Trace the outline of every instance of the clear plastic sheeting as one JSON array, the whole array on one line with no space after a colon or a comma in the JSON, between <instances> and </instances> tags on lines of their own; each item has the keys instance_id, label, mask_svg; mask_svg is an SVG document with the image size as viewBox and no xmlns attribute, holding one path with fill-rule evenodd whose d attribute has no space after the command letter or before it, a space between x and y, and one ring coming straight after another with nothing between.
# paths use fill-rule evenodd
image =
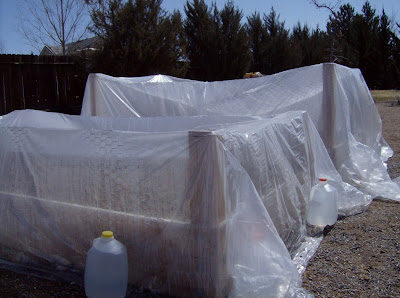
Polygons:
<instances>
[{"instance_id":1,"label":"clear plastic sheeting","mask_svg":"<svg viewBox=\"0 0 400 298\"><path fill-rule=\"evenodd\" d=\"M320 244L323 239L323 235L319 237L307 237L302 241L301 245L296 252L293 258L293 262L296 266L299 273L302 274L305 272L308 263L317 250Z\"/></svg>"},{"instance_id":2,"label":"clear plastic sheeting","mask_svg":"<svg viewBox=\"0 0 400 298\"><path fill-rule=\"evenodd\" d=\"M274 75L253 79L216 82L202 82L172 78L167 76L152 76L140 78L115 78L100 74L92 74L88 77L81 115L131 117L174 116L219 115L263 116L298 110L307 111L325 145L331 160L344 181L373 196L384 196L390 199L400 200L400 187L390 179L384 163L393 153L381 136L381 121L373 100L360 71L335 64L327 63L287 71Z\"/></svg>"},{"instance_id":3,"label":"clear plastic sheeting","mask_svg":"<svg viewBox=\"0 0 400 298\"><path fill-rule=\"evenodd\" d=\"M360 212L371 202L371 198L343 181L333 165L313 123L306 112L291 112L269 117L244 117L222 116L146 118L115 118L66 115L27 110L13 112L0 118L0 225L7 228L0 231L0 258L11 262L68 271L83 272L86 255L92 241L103 230L113 230L116 236L127 248L129 260L129 280L132 284L164 293L181 296L282 297L308 295L301 288L301 278L291 258L306 240L305 213L310 191L319 176L326 176L340 193L339 210L344 215Z\"/></svg>"},{"instance_id":4,"label":"clear plastic sheeting","mask_svg":"<svg viewBox=\"0 0 400 298\"><path fill-rule=\"evenodd\" d=\"M295 111L277 115L269 118L227 125L214 125L205 127L223 138L225 146L246 171L249 175L259 195L271 217L282 239L291 253L297 248L306 233L304 224L306 208L310 195L311 188L315 184L319 177L326 177L330 182L340 193L338 205L340 214L345 216L362 212L370 203L373 197L364 194L350 185L343 182L331 161L322 141L307 113Z\"/></svg>"}]
</instances>

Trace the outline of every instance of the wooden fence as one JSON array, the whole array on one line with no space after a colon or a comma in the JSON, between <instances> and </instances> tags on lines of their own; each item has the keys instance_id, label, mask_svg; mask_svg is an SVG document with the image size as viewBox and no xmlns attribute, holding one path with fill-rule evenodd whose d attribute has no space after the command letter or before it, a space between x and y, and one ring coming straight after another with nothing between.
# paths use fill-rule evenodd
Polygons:
<instances>
[{"instance_id":1,"label":"wooden fence","mask_svg":"<svg viewBox=\"0 0 400 298\"><path fill-rule=\"evenodd\" d=\"M14 110L27 109L35 109L73 114L79 114L84 92L87 75L81 66L78 65L76 58L64 56L45 56L23 55L0 55L0 115L6 114Z\"/></svg>"}]
</instances>

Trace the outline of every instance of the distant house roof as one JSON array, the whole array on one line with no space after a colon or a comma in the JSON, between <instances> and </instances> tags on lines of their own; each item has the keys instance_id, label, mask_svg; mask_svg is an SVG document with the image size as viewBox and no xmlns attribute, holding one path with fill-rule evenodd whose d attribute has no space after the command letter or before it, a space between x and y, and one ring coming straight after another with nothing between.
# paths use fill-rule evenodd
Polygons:
<instances>
[{"instance_id":1,"label":"distant house roof","mask_svg":"<svg viewBox=\"0 0 400 298\"><path fill-rule=\"evenodd\" d=\"M69 54L81 52L81 51L94 50L98 49L98 44L99 38L97 37L92 37L86 39L75 42L70 43L66 45L66 53ZM53 46L45 45L40 53L40 55L63 55L62 46Z\"/></svg>"}]
</instances>

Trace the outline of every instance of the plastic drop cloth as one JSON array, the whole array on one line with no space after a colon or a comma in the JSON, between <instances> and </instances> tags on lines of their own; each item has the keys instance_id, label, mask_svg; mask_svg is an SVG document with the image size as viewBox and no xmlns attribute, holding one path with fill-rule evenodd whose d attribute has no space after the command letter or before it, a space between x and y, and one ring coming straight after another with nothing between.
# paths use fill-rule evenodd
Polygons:
<instances>
[{"instance_id":1,"label":"plastic drop cloth","mask_svg":"<svg viewBox=\"0 0 400 298\"><path fill-rule=\"evenodd\" d=\"M82 272L91 242L103 230L114 230L117 239L127 245L130 271L129 276L130 283L173 295L186 296L200 295L242 297L265 296L281 297L306 295L301 288L301 278L291 258L297 248L305 243L305 210L311 188L319 176L327 177L340 193L339 212L345 215L360 212L370 203L371 198L343 181L333 165L322 141L307 112L291 112L269 117L245 117L223 116L138 118L115 118L66 115L27 110L13 112L0 118L0 225L8 228L0 230L0 258L9 261L68 271Z\"/></svg>"},{"instance_id":2,"label":"plastic drop cloth","mask_svg":"<svg viewBox=\"0 0 400 298\"><path fill-rule=\"evenodd\" d=\"M360 71L335 64L327 63L287 71L274 75L253 79L216 82L202 82L179 79L161 75L138 78L115 78L100 74L92 74L88 77L81 115L132 117L173 116L216 115L266 116L296 110L303 110L307 111L322 139L330 157L343 180L355 186L363 192L376 196L381 196L391 199L400 200L400 187L392 181L387 173L385 162L393 153L381 136L381 121L373 100Z\"/></svg>"},{"instance_id":3,"label":"plastic drop cloth","mask_svg":"<svg viewBox=\"0 0 400 298\"><path fill-rule=\"evenodd\" d=\"M59 267L83 269L85 257L93 239L104 229L111 229L128 248L130 269L129 276L131 282L154 290L187 296L201 295L216 296L242 296L270 294L276 296L291 295L298 291L301 281L290 257L248 175L215 134L202 131L167 131L164 124L169 122L162 119L153 130L152 122L128 120L121 122L110 119L68 116L30 111L11 113L1 119L0 137L2 145L0 150L1 170L1 225L8 228L1 231L1 256L12 261L45 264L55 264ZM170 125L179 125L179 121Z\"/></svg>"}]
</instances>

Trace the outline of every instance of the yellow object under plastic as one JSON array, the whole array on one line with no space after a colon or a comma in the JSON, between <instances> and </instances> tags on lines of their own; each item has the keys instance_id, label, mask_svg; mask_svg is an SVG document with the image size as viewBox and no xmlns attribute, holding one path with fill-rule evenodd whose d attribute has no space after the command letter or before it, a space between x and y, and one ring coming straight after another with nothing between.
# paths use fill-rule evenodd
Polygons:
<instances>
[{"instance_id":1,"label":"yellow object under plastic","mask_svg":"<svg viewBox=\"0 0 400 298\"><path fill-rule=\"evenodd\" d=\"M111 231L103 231L102 233L102 237L109 238L113 237L113 232Z\"/></svg>"}]
</instances>

